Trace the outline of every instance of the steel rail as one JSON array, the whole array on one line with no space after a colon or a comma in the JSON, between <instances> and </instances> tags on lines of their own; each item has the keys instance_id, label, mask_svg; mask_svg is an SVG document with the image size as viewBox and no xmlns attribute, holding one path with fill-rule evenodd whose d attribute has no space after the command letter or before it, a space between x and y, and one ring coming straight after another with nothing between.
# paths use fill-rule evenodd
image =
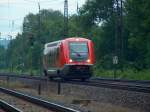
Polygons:
<instances>
[{"instance_id":1,"label":"steel rail","mask_svg":"<svg viewBox=\"0 0 150 112\"><path fill-rule=\"evenodd\" d=\"M82 82L78 81L74 82L76 81L69 81L65 82L62 83L68 83L82 85L99 87L106 88L117 89L124 90L133 91L137 92L150 93L150 86L148 87L149 86L137 85L132 85L126 84L116 83L106 82L102 82L98 81L100 82L88 81Z\"/></svg>"},{"instance_id":2,"label":"steel rail","mask_svg":"<svg viewBox=\"0 0 150 112\"><path fill-rule=\"evenodd\" d=\"M12 74L8 73L3 73L5 74L0 73L0 76L8 77L12 77L17 78L15 77L20 78L30 79L39 80L47 80L49 78L42 76L31 76L27 74L20 74L18 75L14 74L10 73Z\"/></svg>"},{"instance_id":3,"label":"steel rail","mask_svg":"<svg viewBox=\"0 0 150 112\"><path fill-rule=\"evenodd\" d=\"M24 94L13 90L8 89L1 87L0 86L0 91L5 93L19 98L27 101L40 106L54 111L59 112L81 112L77 110L75 110L71 108L66 107L59 104L54 103L47 101L44 100L39 98Z\"/></svg>"},{"instance_id":4,"label":"steel rail","mask_svg":"<svg viewBox=\"0 0 150 112\"><path fill-rule=\"evenodd\" d=\"M0 99L0 107L7 112L24 112L15 107Z\"/></svg>"},{"instance_id":5,"label":"steel rail","mask_svg":"<svg viewBox=\"0 0 150 112\"><path fill-rule=\"evenodd\" d=\"M125 82L134 83L138 83L141 84L139 83L144 84L150 84L150 80L136 80L128 79L130 80L126 79L120 79L108 78L94 77L92 77L91 80L97 80L102 81L106 81L119 82Z\"/></svg>"},{"instance_id":6,"label":"steel rail","mask_svg":"<svg viewBox=\"0 0 150 112\"><path fill-rule=\"evenodd\" d=\"M53 80L52 82L63 83L76 84L78 85L93 86L107 88L118 89L132 91L147 93L150 93L150 81L146 80L148 81L133 80L129 80L115 79L99 78L92 78L88 81L84 81L84 82L72 80L68 81L57 80ZM37 80L45 81L49 79L45 77L36 76L32 76L26 75L28 76L20 75L10 75L6 74L8 75L4 74L6 75L1 75L1 76L22 78Z\"/></svg>"},{"instance_id":7,"label":"steel rail","mask_svg":"<svg viewBox=\"0 0 150 112\"><path fill-rule=\"evenodd\" d=\"M97 77L93 77L89 80L92 80L97 81L95 80L100 81L108 81L112 82L110 81L115 82L128 82L133 83L146 84L150 84L150 80L134 80L128 79L130 80L126 79L120 79L106 78ZM24 78L28 79L41 80L47 80L48 78L44 76L31 76L28 74L21 74L17 75L13 73L0 73L0 76L11 77Z\"/></svg>"}]
</instances>

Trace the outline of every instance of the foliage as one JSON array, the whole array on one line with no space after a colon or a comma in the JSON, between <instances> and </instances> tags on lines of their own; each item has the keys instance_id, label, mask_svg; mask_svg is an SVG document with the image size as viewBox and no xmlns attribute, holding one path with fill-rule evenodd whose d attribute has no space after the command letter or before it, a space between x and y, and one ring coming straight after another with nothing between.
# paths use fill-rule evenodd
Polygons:
<instances>
[{"instance_id":1,"label":"foliage","mask_svg":"<svg viewBox=\"0 0 150 112\"><path fill-rule=\"evenodd\" d=\"M0 68L4 68L6 66L5 63L5 48L2 46L0 46Z\"/></svg>"},{"instance_id":2,"label":"foliage","mask_svg":"<svg viewBox=\"0 0 150 112\"><path fill-rule=\"evenodd\" d=\"M128 48L130 52L128 54L129 60L133 62L139 69L148 68L150 67L150 32L149 28L150 26L150 1L144 0L127 0L125 4L126 16L126 27L128 31Z\"/></svg>"},{"instance_id":3,"label":"foliage","mask_svg":"<svg viewBox=\"0 0 150 112\"><path fill-rule=\"evenodd\" d=\"M139 80L150 80L150 74L149 76L150 70L149 69L145 69L145 70L138 71L135 69L125 69L123 72L119 70L118 70L116 75L117 79L124 79ZM107 71L103 69L98 69L94 71L95 76L98 77L110 78L114 78L114 71L112 70L107 70Z\"/></svg>"},{"instance_id":4,"label":"foliage","mask_svg":"<svg viewBox=\"0 0 150 112\"><path fill-rule=\"evenodd\" d=\"M63 16L59 11L47 10L43 10L39 13L41 14L28 14L24 19L23 26L23 30L22 34L18 34L16 38L17 39L12 40L8 47L7 52L8 60L9 58L8 63L9 67L12 67L12 69L21 69L25 70L36 69L41 69L42 65L42 56L43 48L45 43L48 42L61 39L63 38Z\"/></svg>"},{"instance_id":5,"label":"foliage","mask_svg":"<svg viewBox=\"0 0 150 112\"><path fill-rule=\"evenodd\" d=\"M95 46L96 56L98 61L97 65L99 66L99 65L103 67L108 69L112 68L112 57L114 56L115 50L115 30L115 15L113 11L114 11L114 6L115 4L114 0L94 0L88 0L85 5L81 8L81 15L83 20L81 21L85 21L85 25L83 22L83 28L84 26L84 25L90 29L89 31L93 31L92 32L93 35L91 35L93 39L92 39L95 43L96 48ZM94 30L95 34L93 32Z\"/></svg>"}]
</instances>

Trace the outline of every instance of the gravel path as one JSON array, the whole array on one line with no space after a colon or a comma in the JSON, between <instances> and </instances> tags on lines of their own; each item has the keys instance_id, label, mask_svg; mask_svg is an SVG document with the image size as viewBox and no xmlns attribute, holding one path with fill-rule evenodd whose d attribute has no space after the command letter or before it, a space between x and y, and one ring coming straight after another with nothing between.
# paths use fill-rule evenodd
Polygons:
<instances>
[{"instance_id":1,"label":"gravel path","mask_svg":"<svg viewBox=\"0 0 150 112\"><path fill-rule=\"evenodd\" d=\"M1 99L12 105L16 107L24 112L54 112L49 110L48 110L44 108L38 106L28 102L15 97L8 95L4 93L1 93L0 91L0 99Z\"/></svg>"},{"instance_id":2,"label":"gravel path","mask_svg":"<svg viewBox=\"0 0 150 112\"><path fill-rule=\"evenodd\" d=\"M0 112L6 112L4 110L0 108Z\"/></svg>"},{"instance_id":3,"label":"gravel path","mask_svg":"<svg viewBox=\"0 0 150 112\"><path fill-rule=\"evenodd\" d=\"M115 105L113 105L109 103L101 103L93 100L89 100L83 99L79 97L75 97L68 95L69 96L65 95L59 95L49 92L50 93L44 92L42 92L41 95L38 95L38 94L37 90L30 88L18 88L15 90L19 90L19 91L27 93L33 95L39 96L48 100L55 102L58 102L66 105L73 108L77 108L81 110L83 112L141 112L139 111L130 109L130 108L123 107Z\"/></svg>"}]
</instances>

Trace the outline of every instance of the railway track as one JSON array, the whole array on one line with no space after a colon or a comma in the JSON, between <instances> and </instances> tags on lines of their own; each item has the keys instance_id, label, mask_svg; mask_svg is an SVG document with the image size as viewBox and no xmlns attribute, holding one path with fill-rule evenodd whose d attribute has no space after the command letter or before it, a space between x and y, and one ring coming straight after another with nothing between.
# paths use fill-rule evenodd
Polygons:
<instances>
[{"instance_id":1,"label":"railway track","mask_svg":"<svg viewBox=\"0 0 150 112\"><path fill-rule=\"evenodd\" d=\"M133 91L146 93L150 93L150 85L144 84L131 83L125 82L127 83L121 82L116 82L104 81L90 80L89 81L81 82L80 81L76 82L72 81L68 81L68 83L83 85L93 86L106 88L117 89L124 90Z\"/></svg>"},{"instance_id":2,"label":"railway track","mask_svg":"<svg viewBox=\"0 0 150 112\"><path fill-rule=\"evenodd\" d=\"M79 111L69 108L59 104L54 103L47 101L44 100L37 97L35 97L25 94L12 90L1 87L0 86L0 90L1 94L0 92L1 99L13 102L13 105L17 105L18 106L19 104L19 107L22 106L21 108L25 109L24 111L32 111L35 112L33 111L37 112L37 111L39 112L39 108L41 112L79 112ZM7 109L11 108L12 110L12 108L15 110L15 109L19 111L11 111L9 112L23 112L19 110L15 108L14 108L13 107L14 106L11 106ZM7 103L1 102L0 101L0 106L3 107L6 105L7 105ZM18 99L21 100L23 101L18 101ZM32 110L30 109L34 109L33 108L37 110ZM27 107L29 109L27 110L26 109ZM32 105L34 106L31 106Z\"/></svg>"},{"instance_id":3,"label":"railway track","mask_svg":"<svg viewBox=\"0 0 150 112\"><path fill-rule=\"evenodd\" d=\"M24 112L14 106L9 104L3 100L0 99L0 112Z\"/></svg>"},{"instance_id":4,"label":"railway track","mask_svg":"<svg viewBox=\"0 0 150 112\"><path fill-rule=\"evenodd\" d=\"M83 82L78 80L74 80L64 81L58 79L56 80L52 80L53 82L62 83L67 83L81 85L93 86L100 87L108 88L117 89L132 91L147 93L150 93L150 81L146 81L134 80L129 80L115 79L99 78L90 78L92 79ZM25 75L13 75L15 74L10 75L6 74L1 74L3 75L0 75L1 76L8 78L14 77L13 78L29 79L34 80L46 81L49 80L45 77L34 76L33 78L33 76Z\"/></svg>"},{"instance_id":5,"label":"railway track","mask_svg":"<svg viewBox=\"0 0 150 112\"><path fill-rule=\"evenodd\" d=\"M131 84L135 84L146 85L150 85L150 80L134 80L120 79L106 78L94 77L92 78L91 79L91 80L100 81L106 82L110 82L119 83L119 82Z\"/></svg>"},{"instance_id":6,"label":"railway track","mask_svg":"<svg viewBox=\"0 0 150 112\"><path fill-rule=\"evenodd\" d=\"M133 91L137 92L150 93L150 81L146 81L132 80L126 80L112 79L96 78L90 78L92 79L82 82L78 80L74 81L75 80L65 81L61 82L64 83L68 83L82 85L90 86L101 87L106 88L117 89L124 90Z\"/></svg>"},{"instance_id":7,"label":"railway track","mask_svg":"<svg viewBox=\"0 0 150 112\"><path fill-rule=\"evenodd\" d=\"M145 88L149 89L150 87L150 81L148 80L142 80L144 81L136 80L132 80L118 79L103 78L93 78L90 80L97 82L109 83L113 85L114 84L118 85L117 84L119 85L130 86L130 87L133 86L141 88Z\"/></svg>"}]
</instances>

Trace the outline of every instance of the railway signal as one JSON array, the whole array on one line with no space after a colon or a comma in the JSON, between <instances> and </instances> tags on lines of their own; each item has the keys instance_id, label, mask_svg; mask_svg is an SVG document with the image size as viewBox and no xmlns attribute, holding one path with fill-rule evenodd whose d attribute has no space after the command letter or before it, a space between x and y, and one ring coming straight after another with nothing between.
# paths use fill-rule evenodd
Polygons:
<instances>
[{"instance_id":1,"label":"railway signal","mask_svg":"<svg viewBox=\"0 0 150 112\"><path fill-rule=\"evenodd\" d=\"M118 56L114 56L113 59L113 64L116 65L118 64Z\"/></svg>"},{"instance_id":2,"label":"railway signal","mask_svg":"<svg viewBox=\"0 0 150 112\"><path fill-rule=\"evenodd\" d=\"M113 59L114 71L114 78L116 78L117 72L117 66L119 62L118 56L114 56Z\"/></svg>"}]
</instances>

